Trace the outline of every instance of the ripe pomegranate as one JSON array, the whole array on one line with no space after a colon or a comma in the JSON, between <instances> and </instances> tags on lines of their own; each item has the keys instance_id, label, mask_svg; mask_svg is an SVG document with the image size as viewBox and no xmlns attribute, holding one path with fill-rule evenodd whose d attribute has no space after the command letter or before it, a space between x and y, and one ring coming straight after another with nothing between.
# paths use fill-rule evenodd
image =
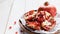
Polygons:
<instances>
[{"instance_id":1,"label":"ripe pomegranate","mask_svg":"<svg viewBox=\"0 0 60 34\"><path fill-rule=\"evenodd\" d=\"M37 12L37 10L32 10L30 11L26 13L25 12L24 19L27 20L32 20L35 16Z\"/></svg>"},{"instance_id":2,"label":"ripe pomegranate","mask_svg":"<svg viewBox=\"0 0 60 34\"><path fill-rule=\"evenodd\" d=\"M45 16L44 18L45 12L44 11L40 11L39 14L38 12L36 16L37 20L37 21L42 22L45 20Z\"/></svg>"},{"instance_id":3,"label":"ripe pomegranate","mask_svg":"<svg viewBox=\"0 0 60 34\"><path fill-rule=\"evenodd\" d=\"M24 18L26 21L26 25L31 28L35 30L41 30L42 29L47 31L52 29L52 27L53 29L56 24L56 20L55 22L54 18L56 15L56 7L55 7L51 5L50 6L48 2L46 2L45 1L44 6L39 7L38 10L31 10L28 12L24 14Z\"/></svg>"},{"instance_id":4,"label":"ripe pomegranate","mask_svg":"<svg viewBox=\"0 0 60 34\"><path fill-rule=\"evenodd\" d=\"M40 23L36 21L31 21L33 22L29 21L27 22L27 26L36 30L40 30L41 28L40 27Z\"/></svg>"},{"instance_id":5,"label":"ripe pomegranate","mask_svg":"<svg viewBox=\"0 0 60 34\"><path fill-rule=\"evenodd\" d=\"M56 20L55 22L53 18L48 19L50 20L44 20L46 21L42 22L42 28L47 31L52 30L50 29L54 28L55 24L56 26Z\"/></svg>"},{"instance_id":6,"label":"ripe pomegranate","mask_svg":"<svg viewBox=\"0 0 60 34\"><path fill-rule=\"evenodd\" d=\"M42 22L46 20L48 20L51 15L49 12L45 11L40 11L39 14L38 12L36 16L37 20L37 21Z\"/></svg>"},{"instance_id":7,"label":"ripe pomegranate","mask_svg":"<svg viewBox=\"0 0 60 34\"><path fill-rule=\"evenodd\" d=\"M52 5L48 5L50 4L47 2L46 2L43 4L45 5L38 8L38 12L42 11L46 11L50 13L51 13L51 14L53 17L56 16L56 7Z\"/></svg>"}]
</instances>

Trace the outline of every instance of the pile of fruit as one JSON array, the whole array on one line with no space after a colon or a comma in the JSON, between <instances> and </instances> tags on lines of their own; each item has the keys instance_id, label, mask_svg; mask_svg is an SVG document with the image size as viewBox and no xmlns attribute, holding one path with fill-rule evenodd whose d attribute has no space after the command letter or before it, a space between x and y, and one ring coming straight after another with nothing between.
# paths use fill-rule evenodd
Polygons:
<instances>
[{"instance_id":1,"label":"pile of fruit","mask_svg":"<svg viewBox=\"0 0 60 34\"><path fill-rule=\"evenodd\" d=\"M38 8L38 10L31 10L28 12L24 14L24 18L26 22L26 25L30 28L34 29L35 30L43 30L48 31L52 29L52 27L53 29L56 24L56 22L54 18L56 15L56 8L53 6L52 6L48 4L50 3L46 2L45 1L44 6Z\"/></svg>"}]
</instances>

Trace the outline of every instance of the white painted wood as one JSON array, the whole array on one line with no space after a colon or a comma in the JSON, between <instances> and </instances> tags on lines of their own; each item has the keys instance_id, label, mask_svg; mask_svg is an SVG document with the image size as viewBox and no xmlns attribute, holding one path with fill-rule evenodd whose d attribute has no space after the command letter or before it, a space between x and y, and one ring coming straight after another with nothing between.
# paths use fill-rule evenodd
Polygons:
<instances>
[{"instance_id":1,"label":"white painted wood","mask_svg":"<svg viewBox=\"0 0 60 34\"><path fill-rule=\"evenodd\" d=\"M13 0L4 0L0 2L0 34L4 34L5 29L7 22L8 17L11 5L11 4Z\"/></svg>"}]
</instances>

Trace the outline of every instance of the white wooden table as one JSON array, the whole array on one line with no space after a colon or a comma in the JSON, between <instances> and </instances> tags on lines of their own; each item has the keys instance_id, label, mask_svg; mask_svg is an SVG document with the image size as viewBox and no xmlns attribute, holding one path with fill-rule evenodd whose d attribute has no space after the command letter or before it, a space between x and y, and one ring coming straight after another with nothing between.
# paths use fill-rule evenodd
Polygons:
<instances>
[{"instance_id":1,"label":"white wooden table","mask_svg":"<svg viewBox=\"0 0 60 34\"><path fill-rule=\"evenodd\" d=\"M5 29L8 17L11 5L13 0L4 0L0 2L0 34L4 34Z\"/></svg>"}]
</instances>

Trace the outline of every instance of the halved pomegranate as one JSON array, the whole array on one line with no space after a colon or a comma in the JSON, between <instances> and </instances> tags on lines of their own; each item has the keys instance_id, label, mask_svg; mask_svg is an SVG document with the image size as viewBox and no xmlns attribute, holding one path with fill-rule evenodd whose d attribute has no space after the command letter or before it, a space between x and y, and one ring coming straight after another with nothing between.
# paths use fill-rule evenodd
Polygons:
<instances>
[{"instance_id":1,"label":"halved pomegranate","mask_svg":"<svg viewBox=\"0 0 60 34\"><path fill-rule=\"evenodd\" d=\"M45 11L40 11L39 14L38 12L36 16L37 20L37 21L42 22L46 20L48 20L51 15L49 12Z\"/></svg>"},{"instance_id":2,"label":"halved pomegranate","mask_svg":"<svg viewBox=\"0 0 60 34\"><path fill-rule=\"evenodd\" d=\"M37 10L32 10L24 14L24 19L27 20L32 20L35 16L37 12Z\"/></svg>"},{"instance_id":3,"label":"halved pomegranate","mask_svg":"<svg viewBox=\"0 0 60 34\"><path fill-rule=\"evenodd\" d=\"M36 21L31 21L33 22L29 21L27 22L27 26L36 30L40 30L41 28L40 27L40 23Z\"/></svg>"},{"instance_id":4,"label":"halved pomegranate","mask_svg":"<svg viewBox=\"0 0 60 34\"><path fill-rule=\"evenodd\" d=\"M53 18L48 19L50 20L44 20L46 21L42 22L42 28L47 31L52 30L50 29L54 28L55 24L56 26L56 20L55 22Z\"/></svg>"}]
</instances>

